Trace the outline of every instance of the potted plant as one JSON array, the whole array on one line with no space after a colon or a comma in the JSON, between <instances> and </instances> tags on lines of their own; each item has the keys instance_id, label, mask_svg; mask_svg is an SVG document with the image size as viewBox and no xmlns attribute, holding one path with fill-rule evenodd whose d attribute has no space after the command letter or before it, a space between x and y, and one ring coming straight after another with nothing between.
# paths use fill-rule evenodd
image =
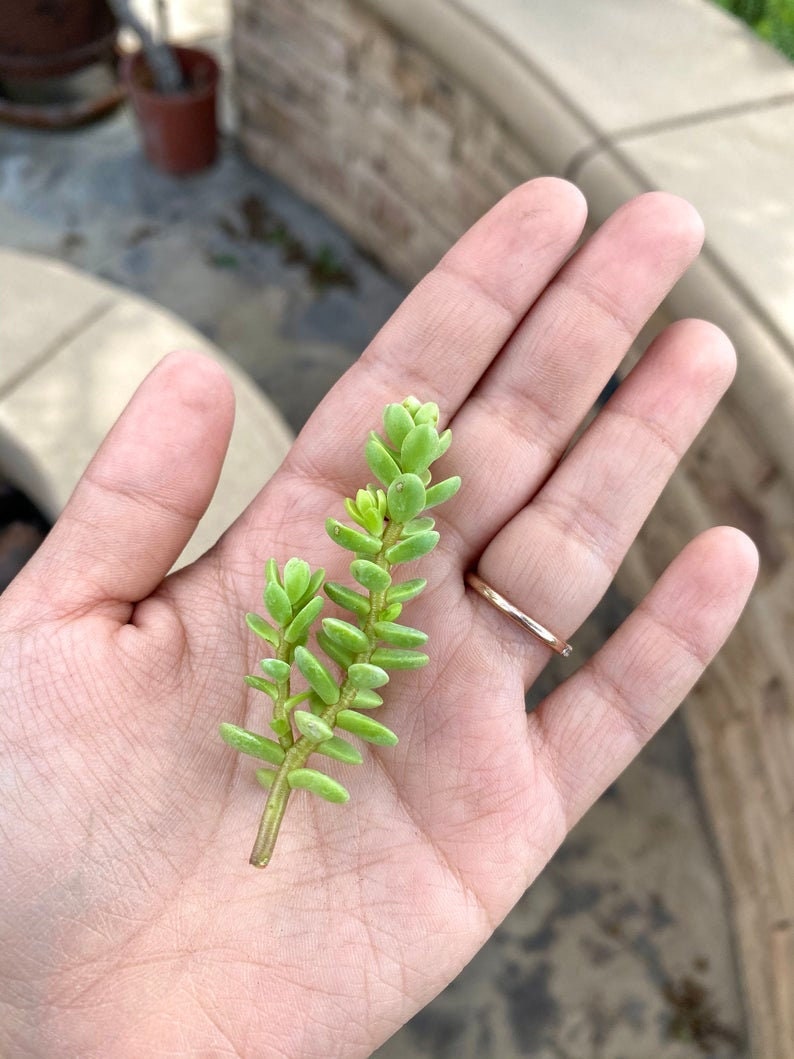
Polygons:
<instances>
[{"instance_id":1,"label":"potted plant","mask_svg":"<svg viewBox=\"0 0 794 1059\"><path fill-rule=\"evenodd\" d=\"M140 39L141 50L125 56L122 62L122 74L138 124L146 157L156 168L172 174L183 175L196 172L212 164L217 154L217 90L220 74L218 63L210 53L200 48L166 44L165 20L162 0L158 3L159 23L157 37L136 15L129 0L111 0L111 4L120 22L133 30Z\"/></svg>"}]
</instances>

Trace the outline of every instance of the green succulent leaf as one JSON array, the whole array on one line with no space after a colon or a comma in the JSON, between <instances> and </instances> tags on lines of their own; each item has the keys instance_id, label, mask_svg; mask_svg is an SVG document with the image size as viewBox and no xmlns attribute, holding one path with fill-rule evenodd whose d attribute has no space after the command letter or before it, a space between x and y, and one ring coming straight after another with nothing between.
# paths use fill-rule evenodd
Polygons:
<instances>
[{"instance_id":1,"label":"green succulent leaf","mask_svg":"<svg viewBox=\"0 0 794 1059\"><path fill-rule=\"evenodd\" d=\"M279 640L279 635L276 629L268 623L265 619L254 613L248 613L245 617L246 623L251 630L258 636L270 643L274 648L278 646Z\"/></svg>"},{"instance_id":2,"label":"green succulent leaf","mask_svg":"<svg viewBox=\"0 0 794 1059\"><path fill-rule=\"evenodd\" d=\"M358 709L373 709L378 707L383 704L383 699L378 693L371 689L362 688L357 690L352 705Z\"/></svg>"},{"instance_id":3,"label":"green succulent leaf","mask_svg":"<svg viewBox=\"0 0 794 1059\"><path fill-rule=\"evenodd\" d=\"M377 619L378 621L389 622L394 622L400 616L402 609L402 605L399 603L392 603L378 613Z\"/></svg>"},{"instance_id":4,"label":"green succulent leaf","mask_svg":"<svg viewBox=\"0 0 794 1059\"><path fill-rule=\"evenodd\" d=\"M300 693L289 697L285 701L284 706L285 712L289 713L294 707L306 701L313 693L310 691L304 691Z\"/></svg>"},{"instance_id":5,"label":"green succulent leaf","mask_svg":"<svg viewBox=\"0 0 794 1059\"><path fill-rule=\"evenodd\" d=\"M339 700L340 690L329 671L309 650L302 646L298 646L295 651L295 660L299 669L312 688L327 705L333 705Z\"/></svg>"},{"instance_id":6,"label":"green succulent leaf","mask_svg":"<svg viewBox=\"0 0 794 1059\"><path fill-rule=\"evenodd\" d=\"M394 522L405 523L416 517L425 508L425 489L419 477L413 473L404 473L395 478L389 486L387 497L387 505L389 516Z\"/></svg>"},{"instance_id":7,"label":"green succulent leaf","mask_svg":"<svg viewBox=\"0 0 794 1059\"><path fill-rule=\"evenodd\" d=\"M337 715L336 722L339 727L371 743L384 746L392 746L397 744L398 738L396 734L384 725L370 717L359 713L353 710L343 710Z\"/></svg>"},{"instance_id":8,"label":"green succulent leaf","mask_svg":"<svg viewBox=\"0 0 794 1059\"><path fill-rule=\"evenodd\" d=\"M295 611L302 609L309 601L317 595L325 579L325 570L321 568L313 573L305 592L299 600L295 603L294 607Z\"/></svg>"},{"instance_id":9,"label":"green succulent leaf","mask_svg":"<svg viewBox=\"0 0 794 1059\"><path fill-rule=\"evenodd\" d=\"M427 470L429 466L437 456L439 440L437 432L429 423L423 423L414 427L405 438L402 443L400 454L400 462L404 472L411 472L418 475Z\"/></svg>"},{"instance_id":10,"label":"green succulent leaf","mask_svg":"<svg viewBox=\"0 0 794 1059\"><path fill-rule=\"evenodd\" d=\"M427 490L425 508L432 508L451 499L458 491L461 484L461 480L459 476L453 476L432 486Z\"/></svg>"},{"instance_id":11,"label":"green succulent leaf","mask_svg":"<svg viewBox=\"0 0 794 1059\"><path fill-rule=\"evenodd\" d=\"M386 593L386 599L387 603L400 603L407 602L419 595L427 585L427 580L423 578L415 578L391 586Z\"/></svg>"},{"instance_id":12,"label":"green succulent leaf","mask_svg":"<svg viewBox=\"0 0 794 1059\"><path fill-rule=\"evenodd\" d=\"M439 441L437 459L441 457L448 449L452 440L452 431L449 429L445 429L439 436Z\"/></svg>"},{"instance_id":13,"label":"green succulent leaf","mask_svg":"<svg viewBox=\"0 0 794 1059\"><path fill-rule=\"evenodd\" d=\"M370 605L368 598L347 587L336 582L327 582L324 587L325 592L333 602L362 618L367 618Z\"/></svg>"},{"instance_id":14,"label":"green succulent leaf","mask_svg":"<svg viewBox=\"0 0 794 1059\"><path fill-rule=\"evenodd\" d=\"M255 776L258 782L266 789L270 789L274 783L277 773L275 770L266 768L260 768L256 770Z\"/></svg>"},{"instance_id":15,"label":"green succulent leaf","mask_svg":"<svg viewBox=\"0 0 794 1059\"><path fill-rule=\"evenodd\" d=\"M291 670L289 663L278 659L269 658L261 661L260 665L266 675L278 683L285 681L289 678Z\"/></svg>"},{"instance_id":16,"label":"green succulent leaf","mask_svg":"<svg viewBox=\"0 0 794 1059\"><path fill-rule=\"evenodd\" d=\"M392 579L388 571L369 560L363 559L356 559L351 562L350 571L355 580L364 587L373 592L381 592L388 588L391 584Z\"/></svg>"},{"instance_id":17,"label":"green succulent leaf","mask_svg":"<svg viewBox=\"0 0 794 1059\"><path fill-rule=\"evenodd\" d=\"M333 731L331 727L319 717L310 712L300 710L296 710L293 715L295 723L301 733L309 739L318 743L330 739L333 735Z\"/></svg>"},{"instance_id":18,"label":"green succulent leaf","mask_svg":"<svg viewBox=\"0 0 794 1059\"><path fill-rule=\"evenodd\" d=\"M291 604L295 605L307 589L311 576L311 571L308 563L301 559L293 557L286 562L283 573L283 586Z\"/></svg>"},{"instance_id":19,"label":"green succulent leaf","mask_svg":"<svg viewBox=\"0 0 794 1059\"><path fill-rule=\"evenodd\" d=\"M275 558L271 558L267 560L265 568L265 578L266 582L273 582L278 584L283 587L277 563Z\"/></svg>"},{"instance_id":20,"label":"green succulent leaf","mask_svg":"<svg viewBox=\"0 0 794 1059\"><path fill-rule=\"evenodd\" d=\"M421 517L415 518L405 523L401 536L406 537L434 529L435 521L432 517Z\"/></svg>"},{"instance_id":21,"label":"green succulent leaf","mask_svg":"<svg viewBox=\"0 0 794 1059\"><path fill-rule=\"evenodd\" d=\"M285 753L279 744L268 738L229 723L222 723L219 727L219 732L223 741L233 748L246 754L267 761L272 764L279 765L284 759Z\"/></svg>"},{"instance_id":22,"label":"green succulent leaf","mask_svg":"<svg viewBox=\"0 0 794 1059\"><path fill-rule=\"evenodd\" d=\"M354 660L354 655L347 651L334 641L321 629L317 634L317 643L324 653L346 671Z\"/></svg>"},{"instance_id":23,"label":"green succulent leaf","mask_svg":"<svg viewBox=\"0 0 794 1059\"><path fill-rule=\"evenodd\" d=\"M421 652L397 648L377 648L371 656L372 664L389 669L411 670L421 668L428 664L429 660L428 655Z\"/></svg>"},{"instance_id":24,"label":"green succulent leaf","mask_svg":"<svg viewBox=\"0 0 794 1059\"><path fill-rule=\"evenodd\" d=\"M372 431L366 444L365 451L365 457L370 470L383 484L388 486L401 472L401 468L390 453L379 436Z\"/></svg>"},{"instance_id":25,"label":"green succulent leaf","mask_svg":"<svg viewBox=\"0 0 794 1059\"><path fill-rule=\"evenodd\" d=\"M324 606L324 599L320 596L316 596L309 601L295 617L285 631L284 636L288 643L296 643L304 638L308 633L310 627Z\"/></svg>"},{"instance_id":26,"label":"green succulent leaf","mask_svg":"<svg viewBox=\"0 0 794 1059\"><path fill-rule=\"evenodd\" d=\"M416 414L422 406L422 403L415 396L411 395L404 399L402 403L411 416L413 421Z\"/></svg>"},{"instance_id":27,"label":"green succulent leaf","mask_svg":"<svg viewBox=\"0 0 794 1059\"><path fill-rule=\"evenodd\" d=\"M409 562L422 557L432 551L438 543L440 536L436 530L418 533L400 541L386 550L386 559L393 564Z\"/></svg>"},{"instance_id":28,"label":"green succulent leaf","mask_svg":"<svg viewBox=\"0 0 794 1059\"><path fill-rule=\"evenodd\" d=\"M291 734L291 727L289 721L285 718L274 718L269 722L269 726L274 733L280 737L284 737Z\"/></svg>"},{"instance_id":29,"label":"green succulent leaf","mask_svg":"<svg viewBox=\"0 0 794 1059\"><path fill-rule=\"evenodd\" d=\"M259 677L251 675L247 675L243 678L245 683L257 690L262 691L275 701L278 697L278 688L271 682Z\"/></svg>"},{"instance_id":30,"label":"green succulent leaf","mask_svg":"<svg viewBox=\"0 0 794 1059\"><path fill-rule=\"evenodd\" d=\"M382 541L366 532L366 534L345 525L333 518L327 518L325 525L326 531L333 541L346 549L367 554L379 554L381 547Z\"/></svg>"},{"instance_id":31,"label":"green succulent leaf","mask_svg":"<svg viewBox=\"0 0 794 1059\"><path fill-rule=\"evenodd\" d=\"M434 428L438 425L440 411L438 404L434 402L425 402L414 415L414 421L416 425L425 424L429 424Z\"/></svg>"},{"instance_id":32,"label":"green succulent leaf","mask_svg":"<svg viewBox=\"0 0 794 1059\"><path fill-rule=\"evenodd\" d=\"M348 679L353 686L359 689L371 689L379 687L389 682L389 676L381 667L368 663L355 663L348 669Z\"/></svg>"},{"instance_id":33,"label":"green succulent leaf","mask_svg":"<svg viewBox=\"0 0 794 1059\"><path fill-rule=\"evenodd\" d=\"M330 738L320 743L316 748L316 752L347 764L362 764L363 758L359 750L345 740L335 735Z\"/></svg>"},{"instance_id":34,"label":"green succulent leaf","mask_svg":"<svg viewBox=\"0 0 794 1059\"><path fill-rule=\"evenodd\" d=\"M292 606L286 592L277 581L269 581L265 587L264 596L264 601L270 615L277 624L282 627L286 626L292 621Z\"/></svg>"},{"instance_id":35,"label":"green succulent leaf","mask_svg":"<svg viewBox=\"0 0 794 1059\"><path fill-rule=\"evenodd\" d=\"M299 768L291 771L286 778L291 789L304 789L321 797L330 802L343 804L349 800L350 794L342 784L317 770L305 768Z\"/></svg>"},{"instance_id":36,"label":"green succulent leaf","mask_svg":"<svg viewBox=\"0 0 794 1059\"><path fill-rule=\"evenodd\" d=\"M355 654L367 650L370 645L368 638L362 630L343 620L334 618L325 618L322 623L323 629L327 636L342 647L345 651Z\"/></svg>"},{"instance_id":37,"label":"green succulent leaf","mask_svg":"<svg viewBox=\"0 0 794 1059\"><path fill-rule=\"evenodd\" d=\"M414 421L410 413L404 405L393 403L386 406L383 415L384 428L389 439L395 447L399 450L405 437L414 427Z\"/></svg>"},{"instance_id":38,"label":"green succulent leaf","mask_svg":"<svg viewBox=\"0 0 794 1059\"><path fill-rule=\"evenodd\" d=\"M419 646L427 642L428 635L420 630L392 622L384 621L374 623L373 630L378 638L398 647L410 648Z\"/></svg>"}]
</instances>

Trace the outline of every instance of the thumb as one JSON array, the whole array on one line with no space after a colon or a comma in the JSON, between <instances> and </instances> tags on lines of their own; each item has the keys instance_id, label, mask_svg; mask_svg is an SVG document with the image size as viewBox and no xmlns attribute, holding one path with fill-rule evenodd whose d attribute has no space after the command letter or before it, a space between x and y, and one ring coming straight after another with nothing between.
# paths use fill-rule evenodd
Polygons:
<instances>
[{"instance_id":1,"label":"thumb","mask_svg":"<svg viewBox=\"0 0 794 1059\"><path fill-rule=\"evenodd\" d=\"M143 381L94 457L48 537L6 594L34 611L38 618L70 617L109 604L133 604L148 596L161 582L192 535L215 490L230 437L234 415L234 397L230 381L218 363L199 354L182 352L168 355Z\"/></svg>"}]
</instances>

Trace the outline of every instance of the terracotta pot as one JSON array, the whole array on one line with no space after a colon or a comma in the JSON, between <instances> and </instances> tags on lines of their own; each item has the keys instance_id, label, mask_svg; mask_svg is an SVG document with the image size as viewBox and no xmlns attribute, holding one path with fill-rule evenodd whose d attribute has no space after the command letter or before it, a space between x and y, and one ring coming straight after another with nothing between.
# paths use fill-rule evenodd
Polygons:
<instances>
[{"instance_id":1,"label":"terracotta pot","mask_svg":"<svg viewBox=\"0 0 794 1059\"><path fill-rule=\"evenodd\" d=\"M152 165L165 172L180 175L196 172L212 164L217 154L217 91L220 69L212 55L200 49L174 46L173 50L181 66L187 87L184 91L165 94L156 91L144 56L141 52L126 56L122 65L122 73L140 130L145 155Z\"/></svg>"}]
</instances>

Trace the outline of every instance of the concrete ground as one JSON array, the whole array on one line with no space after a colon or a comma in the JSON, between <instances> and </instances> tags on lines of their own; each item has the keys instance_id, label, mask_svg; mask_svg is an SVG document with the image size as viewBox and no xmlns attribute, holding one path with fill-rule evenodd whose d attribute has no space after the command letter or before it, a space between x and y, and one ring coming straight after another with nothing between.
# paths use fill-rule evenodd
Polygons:
<instances>
[{"instance_id":1,"label":"concrete ground","mask_svg":"<svg viewBox=\"0 0 794 1059\"><path fill-rule=\"evenodd\" d=\"M378 1059L466 1059L477 1056L589 1059L738 1059L748 1055L723 882L694 784L690 751L682 723L674 718L575 829L552 862L489 943L455 982L377 1053ZM78 132L54 135L0 128L0 243L61 259L164 304L213 340L253 376L295 430L399 303L405 292L353 247L345 236L276 181L252 169L227 142L217 168L182 182L151 172L141 160L127 113L120 112L104 123ZM574 664L601 642L626 610L613 594L577 637ZM27 543L34 542L35 518L18 496L0 489L0 510L14 510L14 524L31 527ZM534 696L547 689L565 672L566 662L551 663ZM202 34L221 7L208 3Z\"/></svg>"}]
</instances>

